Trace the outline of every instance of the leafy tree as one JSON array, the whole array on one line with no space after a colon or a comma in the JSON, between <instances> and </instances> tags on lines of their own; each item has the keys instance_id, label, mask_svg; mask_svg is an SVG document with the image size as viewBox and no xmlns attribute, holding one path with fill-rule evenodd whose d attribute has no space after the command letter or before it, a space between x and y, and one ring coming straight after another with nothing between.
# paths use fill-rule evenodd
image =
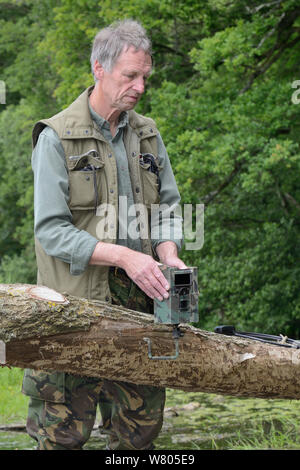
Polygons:
<instances>
[{"instance_id":1,"label":"leafy tree","mask_svg":"<svg viewBox=\"0 0 300 470\"><path fill-rule=\"evenodd\" d=\"M0 279L6 282L6 275L7 269L11 270L13 282L34 282L36 269L34 263L33 236L33 178L31 168L31 133L34 122L45 114L54 111L55 107L52 95L55 87L55 81L48 64L48 58L38 50L39 43L50 26L52 17L47 14L57 2L53 1L35 2L31 0L5 2L1 0L0 18L2 42L0 47L1 53L1 67L0 78L5 81L7 94L6 99L6 105L0 108L0 234ZM9 268L14 264L14 269ZM21 264L23 268L19 271Z\"/></svg>"},{"instance_id":2,"label":"leafy tree","mask_svg":"<svg viewBox=\"0 0 300 470\"><path fill-rule=\"evenodd\" d=\"M133 18L142 22L152 39L154 51L154 72L149 81L148 90L137 109L155 119L166 144L182 197L182 203L205 204L205 242L202 250L194 251L184 250L182 256L187 264L199 266L200 300L200 326L210 329L220 323L233 323L237 328L300 336L300 296L297 282L299 271L299 244L300 190L298 179L300 162L299 141L299 123L300 105L291 97L297 91L291 86L299 79L300 8L297 0L238 1L222 0L130 0L123 2L116 0L41 0L1 1L0 23L3 40L1 46L0 78L6 81L10 96L7 105L1 108L0 147L0 257L5 255L0 266L0 278L7 282L25 281L32 278L34 273L33 242L32 176L30 165L30 131L35 120L51 115L71 103L82 90L93 82L89 61L92 39L98 30L118 19Z\"/></svg>"},{"instance_id":3,"label":"leafy tree","mask_svg":"<svg viewBox=\"0 0 300 470\"><path fill-rule=\"evenodd\" d=\"M299 235L300 197L298 179L300 161L299 148L298 118L300 110L291 100L292 91L291 84L297 78L299 58L299 9L296 2L271 2L262 6L257 2L251 7L244 7L245 14L236 20L230 11L224 11L225 2L210 2L217 15L222 13L228 17L227 27L199 41L189 53L198 73L178 88L172 83L165 83L162 89L152 90L153 115L162 125L184 202L205 203L205 244L201 253L185 252L186 261L199 266L201 324L210 328L219 323L233 323L239 328L299 335L299 289L296 281L299 268Z\"/></svg>"}]
</instances>

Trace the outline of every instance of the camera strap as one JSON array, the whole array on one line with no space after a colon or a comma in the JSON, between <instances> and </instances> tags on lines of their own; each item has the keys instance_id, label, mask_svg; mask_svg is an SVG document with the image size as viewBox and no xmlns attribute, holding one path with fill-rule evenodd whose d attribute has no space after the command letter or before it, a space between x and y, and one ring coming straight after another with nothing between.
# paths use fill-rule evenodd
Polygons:
<instances>
[{"instance_id":1,"label":"camera strap","mask_svg":"<svg viewBox=\"0 0 300 470\"><path fill-rule=\"evenodd\" d=\"M234 326L230 325L220 325L222 326L217 326L214 330L215 333L231 336L236 336L263 342L278 346L286 347L290 347L300 349L300 341L288 338L287 336L281 335L278 336L260 333L252 332L242 332L236 331Z\"/></svg>"}]
</instances>

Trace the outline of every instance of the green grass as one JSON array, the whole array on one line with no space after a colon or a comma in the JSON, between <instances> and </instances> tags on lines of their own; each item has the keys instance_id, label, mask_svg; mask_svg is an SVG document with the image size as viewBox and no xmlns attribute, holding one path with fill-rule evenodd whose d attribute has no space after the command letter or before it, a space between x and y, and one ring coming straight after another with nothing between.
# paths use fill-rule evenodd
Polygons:
<instances>
[{"instance_id":1,"label":"green grass","mask_svg":"<svg viewBox=\"0 0 300 470\"><path fill-rule=\"evenodd\" d=\"M21 423L25 422L26 418L28 403L28 397L27 397L21 393L23 370L15 368L10 369L6 367L0 368L0 425L15 423Z\"/></svg>"},{"instance_id":2,"label":"green grass","mask_svg":"<svg viewBox=\"0 0 300 470\"><path fill-rule=\"evenodd\" d=\"M163 450L205 450L209 449L216 450L262 450L266 449L279 450L300 450L300 425L299 421L300 407L300 400L279 400L247 398L242 398L202 393L188 393L181 391L167 389L166 409L163 429L155 443L157 449ZM26 422L28 398L21 393L23 371L19 369L0 368L0 425ZM33 445L29 439L25 439L25 434L1 433L0 438L0 448L22 449ZM99 437L92 437L86 445L85 449L99 448ZM21 443L21 434L24 436Z\"/></svg>"},{"instance_id":3,"label":"green grass","mask_svg":"<svg viewBox=\"0 0 300 470\"><path fill-rule=\"evenodd\" d=\"M228 442L228 449L232 448L234 450L298 450L300 447L300 438L299 429L295 421L282 419L282 421L275 420L267 423L262 420L251 432L249 437L243 435L241 431L238 432L236 439Z\"/></svg>"},{"instance_id":4,"label":"green grass","mask_svg":"<svg viewBox=\"0 0 300 470\"><path fill-rule=\"evenodd\" d=\"M165 433L169 433L168 439L169 443L165 442L164 445L169 445L171 449L203 449L221 450L225 449L232 450L293 450L300 449L300 425L299 421L300 407L300 400L244 398L202 393L185 393L172 390L168 390L167 406L177 414L169 423L168 431L168 417L165 418ZM185 412L187 403L193 404L193 410Z\"/></svg>"}]
</instances>

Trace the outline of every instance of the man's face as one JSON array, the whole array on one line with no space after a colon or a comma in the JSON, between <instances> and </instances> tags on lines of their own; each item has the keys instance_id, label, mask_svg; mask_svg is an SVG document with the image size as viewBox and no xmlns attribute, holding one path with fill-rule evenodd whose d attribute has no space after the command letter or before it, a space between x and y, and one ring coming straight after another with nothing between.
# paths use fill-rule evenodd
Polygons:
<instances>
[{"instance_id":1,"label":"man's face","mask_svg":"<svg viewBox=\"0 0 300 470\"><path fill-rule=\"evenodd\" d=\"M111 72L106 71L96 62L95 68L96 76L99 80L100 91L108 106L112 109L117 109L121 111L129 110L134 108L143 93L145 89L145 83L151 72L152 68L152 60L150 55L141 50L137 51L132 46L121 53Z\"/></svg>"}]
</instances>

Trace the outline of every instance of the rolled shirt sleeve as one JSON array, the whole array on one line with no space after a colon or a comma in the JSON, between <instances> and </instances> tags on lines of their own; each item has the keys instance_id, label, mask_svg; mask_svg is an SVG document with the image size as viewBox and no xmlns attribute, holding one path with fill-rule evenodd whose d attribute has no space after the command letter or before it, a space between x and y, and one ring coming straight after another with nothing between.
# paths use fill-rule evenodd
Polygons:
<instances>
[{"instance_id":1,"label":"rolled shirt sleeve","mask_svg":"<svg viewBox=\"0 0 300 470\"><path fill-rule=\"evenodd\" d=\"M72 222L72 215L68 206L69 194L68 172L66 166L63 148L55 131L47 126L41 133L32 155L32 167L34 174L34 225L35 235L48 255L56 257L65 262L70 264L70 273L73 275L78 275L85 271L98 240L87 232L79 229L74 226Z\"/></svg>"}]
</instances>

